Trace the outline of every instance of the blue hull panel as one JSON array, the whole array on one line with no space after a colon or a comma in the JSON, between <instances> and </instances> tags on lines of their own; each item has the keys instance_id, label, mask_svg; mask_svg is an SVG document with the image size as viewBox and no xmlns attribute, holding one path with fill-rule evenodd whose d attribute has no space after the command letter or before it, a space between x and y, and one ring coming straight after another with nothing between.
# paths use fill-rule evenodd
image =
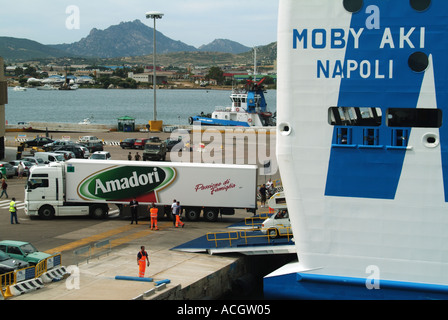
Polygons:
<instances>
[{"instance_id":1,"label":"blue hull panel","mask_svg":"<svg viewBox=\"0 0 448 320\"><path fill-rule=\"evenodd\" d=\"M327 300L436 300L444 300L448 299L448 286L382 280L379 284L379 289L367 289L366 284L367 279L329 276L311 274L295 273L280 276L268 277L264 278L264 295L265 299L283 300L288 299Z\"/></svg>"},{"instance_id":2,"label":"blue hull panel","mask_svg":"<svg viewBox=\"0 0 448 320\"><path fill-rule=\"evenodd\" d=\"M193 123L198 122L203 125L216 126L233 126L246 127L250 127L250 125L246 122L235 121L227 120L216 119L201 117L192 117L193 119Z\"/></svg>"}]
</instances>

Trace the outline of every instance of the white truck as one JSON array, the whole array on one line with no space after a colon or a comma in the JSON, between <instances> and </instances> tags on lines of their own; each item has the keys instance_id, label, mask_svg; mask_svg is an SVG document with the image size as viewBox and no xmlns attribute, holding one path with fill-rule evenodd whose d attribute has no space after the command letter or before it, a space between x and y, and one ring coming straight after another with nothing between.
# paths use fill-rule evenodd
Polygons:
<instances>
[{"instance_id":1,"label":"white truck","mask_svg":"<svg viewBox=\"0 0 448 320\"><path fill-rule=\"evenodd\" d=\"M108 216L110 203L120 207L120 215L123 215L123 209L135 196L141 208L148 212L147 205L155 203L159 209L159 216L166 214L171 217L171 205L174 199L179 200L188 220L199 220L201 212L207 221L216 221L219 215L233 215L236 209L246 209L252 212L257 209L256 192L258 169L255 165L229 165L157 162L133 162L125 161L72 159L63 163L53 163L46 166L34 166L30 172L25 191L25 211L28 216L39 216L44 219L50 219L56 216L91 216L95 218L104 218Z\"/></svg>"},{"instance_id":2,"label":"white truck","mask_svg":"<svg viewBox=\"0 0 448 320\"><path fill-rule=\"evenodd\" d=\"M262 223L261 230L264 234L269 234L270 237L275 238L281 236L292 236L292 231L285 196L283 192L274 194L269 200L268 203L269 208L275 210L275 213L273 214L267 219Z\"/></svg>"}]
</instances>

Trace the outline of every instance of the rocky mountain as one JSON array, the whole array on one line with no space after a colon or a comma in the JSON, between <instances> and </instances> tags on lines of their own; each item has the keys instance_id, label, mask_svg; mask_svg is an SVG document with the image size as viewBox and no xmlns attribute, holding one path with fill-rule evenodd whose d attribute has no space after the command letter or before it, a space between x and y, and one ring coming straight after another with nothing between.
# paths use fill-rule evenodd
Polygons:
<instances>
[{"instance_id":1,"label":"rocky mountain","mask_svg":"<svg viewBox=\"0 0 448 320\"><path fill-rule=\"evenodd\" d=\"M250 51L252 49L249 47L247 47L237 42L225 39L217 39L212 42L206 45L204 45L198 48L199 51L206 52L220 52L227 53L238 54Z\"/></svg>"},{"instance_id":2,"label":"rocky mountain","mask_svg":"<svg viewBox=\"0 0 448 320\"><path fill-rule=\"evenodd\" d=\"M110 27L104 30L92 29L88 36L75 43L54 45L44 45L31 40L6 37L0 37L0 54L6 61L25 61L60 58L73 58L79 60L98 60L102 59L117 60L137 60L141 57L152 55L153 51L153 28L147 26L139 20L124 22ZM169 38L157 31L157 52L161 55L166 55L166 64L172 61L180 63L188 63L189 60L203 62L208 59L230 63L241 55L243 60L251 61L253 54L252 49L234 41L223 39L217 39L210 43L199 48ZM276 42L267 46L266 50L261 47L257 51L259 60L275 60L276 54ZM98 61L84 63L103 63Z\"/></svg>"},{"instance_id":3,"label":"rocky mountain","mask_svg":"<svg viewBox=\"0 0 448 320\"><path fill-rule=\"evenodd\" d=\"M0 37L0 56L6 59L23 60L35 59L48 58L57 58L67 56L67 53L56 48L52 48L32 40L15 38L9 37Z\"/></svg>"},{"instance_id":4,"label":"rocky mountain","mask_svg":"<svg viewBox=\"0 0 448 320\"><path fill-rule=\"evenodd\" d=\"M145 55L152 54L153 50L153 28L147 26L139 20L129 22L123 22L117 25L112 26L104 30L92 29L89 35L77 42L70 44L53 45L52 47L66 52L72 55L79 56L107 58L140 56ZM156 31L157 50L158 54L183 51L196 51L197 49L180 41L175 41Z\"/></svg>"}]
</instances>

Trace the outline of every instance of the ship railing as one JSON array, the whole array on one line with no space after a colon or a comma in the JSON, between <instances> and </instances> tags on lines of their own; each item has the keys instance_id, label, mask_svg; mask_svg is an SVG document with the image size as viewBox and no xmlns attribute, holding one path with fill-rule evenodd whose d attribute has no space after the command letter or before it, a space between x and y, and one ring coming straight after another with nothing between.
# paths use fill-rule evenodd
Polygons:
<instances>
[{"instance_id":1,"label":"ship railing","mask_svg":"<svg viewBox=\"0 0 448 320\"><path fill-rule=\"evenodd\" d=\"M246 218L245 219L245 226L251 226L253 230L254 229L258 229L265 220L268 219L271 214L272 213L261 213L260 215L252 217Z\"/></svg>"},{"instance_id":2,"label":"ship railing","mask_svg":"<svg viewBox=\"0 0 448 320\"><path fill-rule=\"evenodd\" d=\"M229 241L229 246L232 247L232 240L234 244L238 240L244 240L246 246L251 239L262 238L267 238L267 243L271 243L271 240L275 239L279 237L287 237L288 243L293 237L291 227L278 227L277 232L273 234L269 232L265 234L259 231L259 229L245 230L232 231L224 232L217 232L207 233L206 237L208 242L215 241L215 247L218 247L218 243L221 243L225 241ZM253 232L257 230L259 232Z\"/></svg>"},{"instance_id":3,"label":"ship railing","mask_svg":"<svg viewBox=\"0 0 448 320\"><path fill-rule=\"evenodd\" d=\"M219 232L207 233L207 241L213 241L215 242L215 246L218 247L218 241L229 241L229 245L232 246L232 241L235 241L239 239L238 231L230 231L226 232Z\"/></svg>"}]
</instances>

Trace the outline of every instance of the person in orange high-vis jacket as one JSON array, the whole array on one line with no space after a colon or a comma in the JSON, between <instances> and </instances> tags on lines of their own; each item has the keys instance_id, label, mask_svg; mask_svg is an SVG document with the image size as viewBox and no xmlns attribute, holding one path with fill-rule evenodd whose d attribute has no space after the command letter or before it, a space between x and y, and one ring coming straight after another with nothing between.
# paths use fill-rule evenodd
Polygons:
<instances>
[{"instance_id":1,"label":"person in orange high-vis jacket","mask_svg":"<svg viewBox=\"0 0 448 320\"><path fill-rule=\"evenodd\" d=\"M185 225L181 220L182 209L179 201L177 201L176 214L176 223L175 227L178 228L180 225L183 228Z\"/></svg>"},{"instance_id":2,"label":"person in orange high-vis jacket","mask_svg":"<svg viewBox=\"0 0 448 320\"><path fill-rule=\"evenodd\" d=\"M146 266L150 267L148 266L150 265L149 261L149 257L148 254L145 250L145 246L141 246L141 250L138 254L137 257L137 261L139 268L139 277L142 278L145 276Z\"/></svg>"},{"instance_id":3,"label":"person in orange high-vis jacket","mask_svg":"<svg viewBox=\"0 0 448 320\"><path fill-rule=\"evenodd\" d=\"M151 218L150 229L153 230L159 230L158 227L157 219L158 217L158 207L157 209L154 203L152 203L152 205L150 209L150 220Z\"/></svg>"}]
</instances>

